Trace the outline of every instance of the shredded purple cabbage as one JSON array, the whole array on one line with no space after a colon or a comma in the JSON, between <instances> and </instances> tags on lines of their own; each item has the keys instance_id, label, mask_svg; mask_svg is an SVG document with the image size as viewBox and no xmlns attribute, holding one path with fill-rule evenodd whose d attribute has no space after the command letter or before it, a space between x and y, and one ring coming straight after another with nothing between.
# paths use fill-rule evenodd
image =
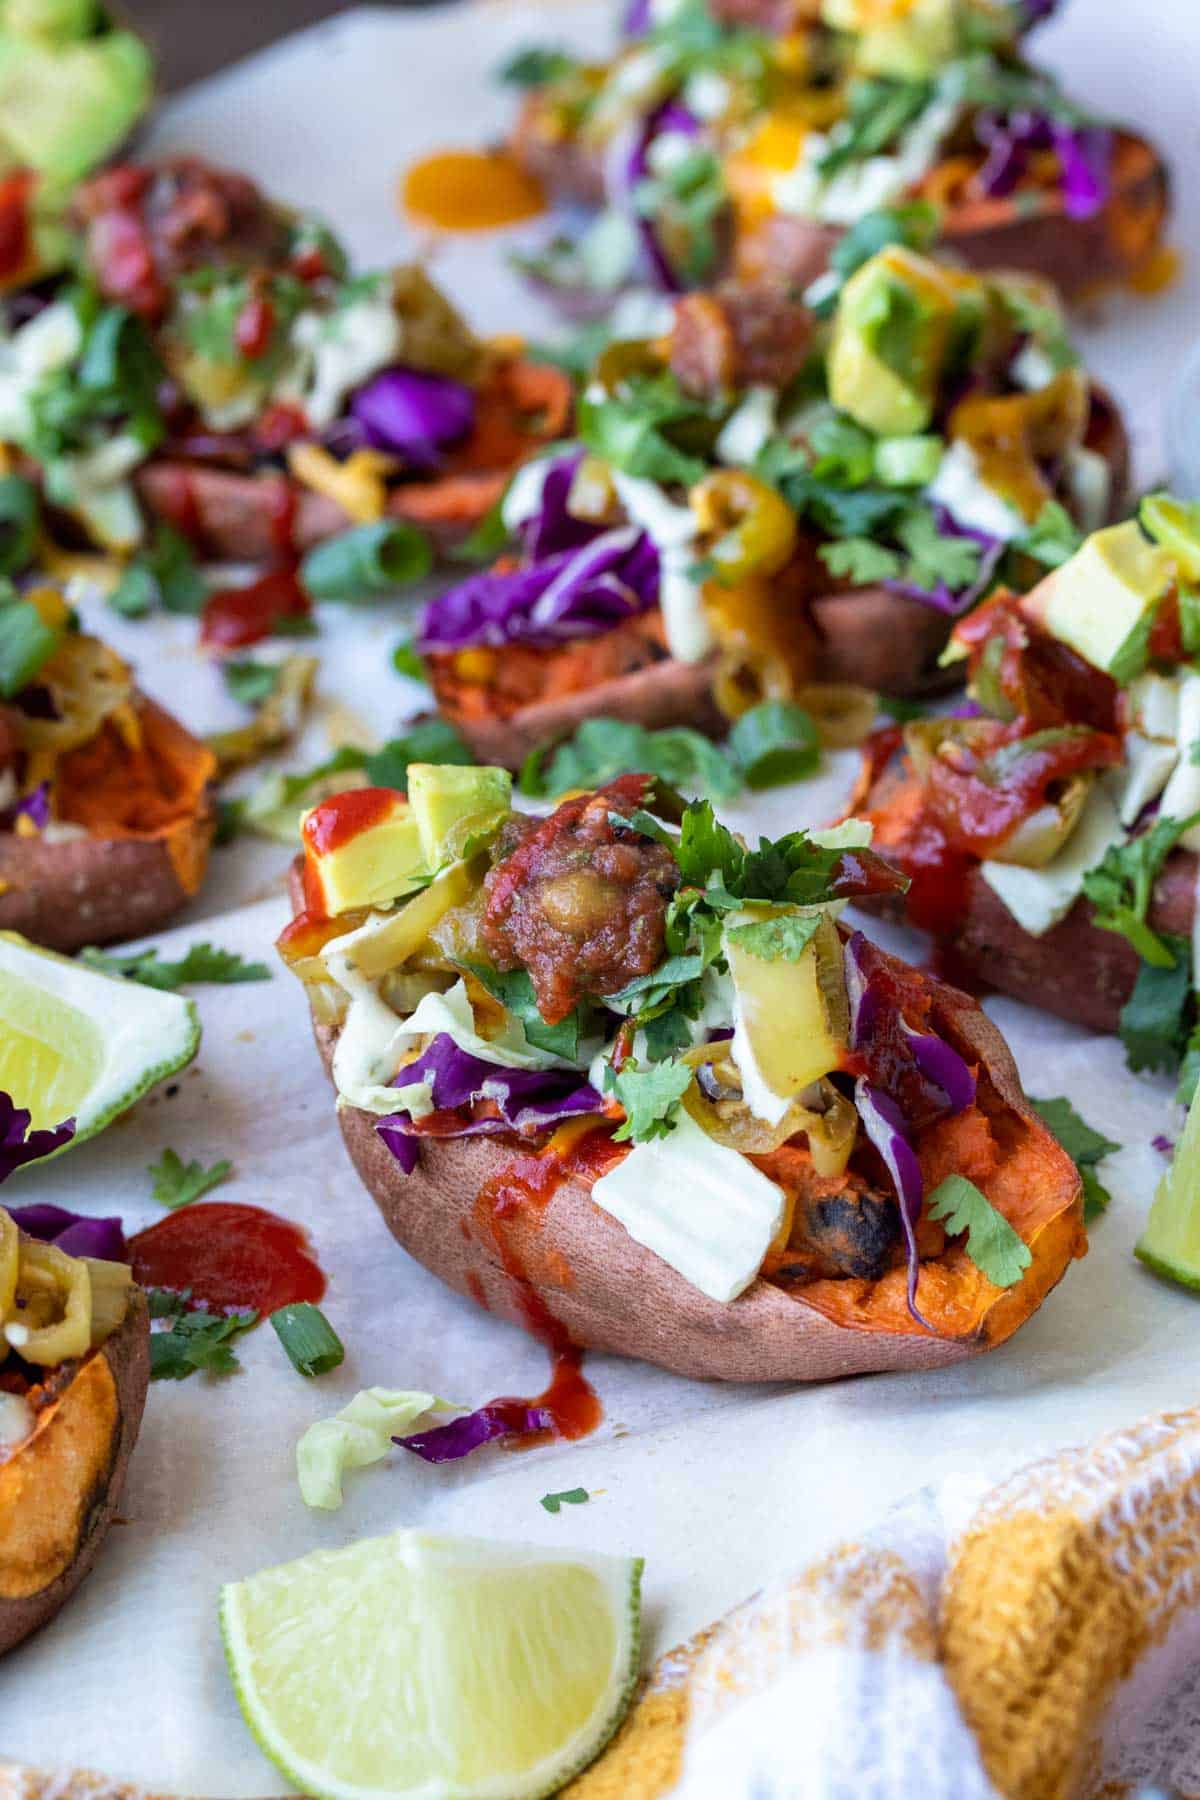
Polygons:
<instances>
[{"instance_id":1,"label":"shredded purple cabbage","mask_svg":"<svg viewBox=\"0 0 1200 1800\"><path fill-rule=\"evenodd\" d=\"M416 637L417 652L453 651L480 645L500 647L512 642L546 646L606 632L656 606L659 592L659 555L651 540L634 526L607 531L579 549L565 550L532 565L477 573L432 601L423 613Z\"/></svg>"},{"instance_id":2,"label":"shredded purple cabbage","mask_svg":"<svg viewBox=\"0 0 1200 1800\"><path fill-rule=\"evenodd\" d=\"M531 564L540 562L559 552L576 549L595 540L605 527L572 514L567 505L575 475L584 454L580 449L555 461L545 474L538 512L518 527L526 561Z\"/></svg>"},{"instance_id":3,"label":"shredded purple cabbage","mask_svg":"<svg viewBox=\"0 0 1200 1800\"><path fill-rule=\"evenodd\" d=\"M22 818L28 819L38 831L44 831L50 821L50 797L48 781L43 781L28 793L22 796L6 808L0 808L0 831L13 831Z\"/></svg>"},{"instance_id":4,"label":"shredded purple cabbage","mask_svg":"<svg viewBox=\"0 0 1200 1800\"><path fill-rule=\"evenodd\" d=\"M909 1040L917 1064L923 1075L945 1094L951 1116L960 1113L974 1103L977 1085L974 1074L959 1053L936 1034L916 1031L901 1020L902 1026Z\"/></svg>"},{"instance_id":5,"label":"shredded purple cabbage","mask_svg":"<svg viewBox=\"0 0 1200 1800\"><path fill-rule=\"evenodd\" d=\"M650 0L630 0L623 17L621 25L622 35L628 38L639 38L648 34L651 24L651 7ZM1027 5L1032 0L1026 0Z\"/></svg>"},{"instance_id":6,"label":"shredded purple cabbage","mask_svg":"<svg viewBox=\"0 0 1200 1800\"><path fill-rule=\"evenodd\" d=\"M51 1245L69 1255L116 1262L130 1261L121 1218L113 1216L97 1218L79 1214L50 1203L36 1203L28 1206L7 1208L18 1228L28 1236Z\"/></svg>"},{"instance_id":7,"label":"shredded purple cabbage","mask_svg":"<svg viewBox=\"0 0 1200 1800\"><path fill-rule=\"evenodd\" d=\"M492 1440L505 1436L524 1435L550 1428L553 1421L548 1411L535 1407L526 1408L521 1422L515 1422L508 1408L492 1404L449 1423L412 1436L394 1438L393 1442L429 1463L438 1464L463 1458Z\"/></svg>"},{"instance_id":8,"label":"shredded purple cabbage","mask_svg":"<svg viewBox=\"0 0 1200 1800\"><path fill-rule=\"evenodd\" d=\"M476 1120L464 1119L460 1129L450 1136L494 1135L509 1132L530 1136L572 1118L603 1111L603 1097L572 1069L516 1070L486 1061L462 1050L447 1033L438 1033L418 1059L405 1065L392 1085L402 1087L428 1081L434 1106L438 1111L464 1109L479 1099L495 1102L500 1115ZM375 1127L407 1175L416 1166L419 1135L407 1110L384 1116Z\"/></svg>"},{"instance_id":9,"label":"shredded purple cabbage","mask_svg":"<svg viewBox=\"0 0 1200 1800\"><path fill-rule=\"evenodd\" d=\"M471 387L447 377L396 366L377 375L351 398L351 412L372 447L397 453L419 467L435 466L441 449L465 436L474 424L476 397Z\"/></svg>"},{"instance_id":10,"label":"shredded purple cabbage","mask_svg":"<svg viewBox=\"0 0 1200 1800\"><path fill-rule=\"evenodd\" d=\"M649 173L648 153L656 138L667 131L693 137L701 132L701 122L677 99L671 99L643 120L634 122L615 136L605 164L605 185L610 204L629 215L637 232L645 262L654 283L662 292L673 295L682 292L683 287L659 238L654 220L642 214L635 204L634 194L638 185Z\"/></svg>"},{"instance_id":11,"label":"shredded purple cabbage","mask_svg":"<svg viewBox=\"0 0 1200 1800\"><path fill-rule=\"evenodd\" d=\"M1016 112L1006 115L981 111L975 122L976 135L988 153L976 181L982 193L1000 199L1012 193L1027 171L1032 153L1052 148L1059 158L1064 209L1070 218L1093 217L1109 198L1113 141L1110 130L1099 125L1070 125L1040 113Z\"/></svg>"},{"instance_id":12,"label":"shredded purple cabbage","mask_svg":"<svg viewBox=\"0 0 1200 1800\"><path fill-rule=\"evenodd\" d=\"M1163 1155L1169 1156L1173 1154L1176 1142L1164 1134L1158 1133L1151 1140L1151 1147Z\"/></svg>"},{"instance_id":13,"label":"shredded purple cabbage","mask_svg":"<svg viewBox=\"0 0 1200 1800\"><path fill-rule=\"evenodd\" d=\"M30 1111L17 1107L12 1097L0 1089L0 1182L7 1180L19 1167L48 1156L71 1140L75 1136L76 1123L73 1117L54 1127L30 1131L31 1119Z\"/></svg>"},{"instance_id":14,"label":"shredded purple cabbage","mask_svg":"<svg viewBox=\"0 0 1200 1800\"><path fill-rule=\"evenodd\" d=\"M895 1186L906 1245L908 1310L916 1322L935 1335L934 1329L918 1308L916 1302L920 1263L916 1232L924 1196L923 1179L918 1158L906 1135L905 1123L896 1103L860 1077L855 1084L855 1105L868 1137L882 1159Z\"/></svg>"}]
</instances>

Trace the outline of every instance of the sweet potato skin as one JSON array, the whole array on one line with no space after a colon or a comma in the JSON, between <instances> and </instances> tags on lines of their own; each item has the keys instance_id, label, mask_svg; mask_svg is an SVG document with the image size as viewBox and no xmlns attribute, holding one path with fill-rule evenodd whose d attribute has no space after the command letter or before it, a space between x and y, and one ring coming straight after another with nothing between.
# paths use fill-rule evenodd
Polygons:
<instances>
[{"instance_id":1,"label":"sweet potato skin","mask_svg":"<svg viewBox=\"0 0 1200 1800\"><path fill-rule=\"evenodd\" d=\"M55 1616L93 1566L121 1498L128 1463L139 1431L149 1379L149 1324L145 1295L136 1289L126 1319L105 1344L81 1364L78 1374L25 1447L0 1466L0 1656ZM49 1580L31 1574L21 1552L36 1531L49 1567ZM64 1495L75 1502L69 1546L51 1541L63 1524L60 1501ZM38 1503L55 1494L55 1519L38 1518Z\"/></svg>"},{"instance_id":2,"label":"sweet potato skin","mask_svg":"<svg viewBox=\"0 0 1200 1800\"><path fill-rule=\"evenodd\" d=\"M4 833L0 838L0 930L17 931L39 945L68 954L88 944L105 944L150 933L163 927L190 897L163 840L80 838L54 844ZM206 842L212 838L212 813L196 823Z\"/></svg>"},{"instance_id":3,"label":"sweet potato skin","mask_svg":"<svg viewBox=\"0 0 1200 1800\"><path fill-rule=\"evenodd\" d=\"M692 1378L740 1381L809 1381L894 1369L917 1370L941 1367L992 1347L1009 1335L1057 1282L1080 1247L1081 1205L1077 1172L1029 1108L1009 1049L991 1022L966 995L935 981L934 1022L971 1062L981 1064L999 1101L1038 1142L1055 1186L1057 1212L1047 1228L1048 1248L1025 1279L1037 1282L1031 1304L1022 1304L1022 1287L1006 1291L978 1329L956 1338L934 1337L920 1330L889 1332L836 1323L804 1298L759 1279L730 1306L711 1301L625 1232L613 1218L592 1202L587 1186L577 1177L564 1181L544 1210L505 1221L505 1263L476 1206L480 1187L512 1158L513 1150L483 1137L420 1140L420 1164L406 1177L377 1133L373 1114L341 1107L338 1120L352 1162L399 1244L446 1283L507 1320L529 1327L529 1287L574 1344L640 1359ZM314 1021L314 1037L328 1073L337 1029ZM293 906L303 906L299 874L292 871ZM525 1272L519 1281L510 1271L514 1262Z\"/></svg>"}]
</instances>

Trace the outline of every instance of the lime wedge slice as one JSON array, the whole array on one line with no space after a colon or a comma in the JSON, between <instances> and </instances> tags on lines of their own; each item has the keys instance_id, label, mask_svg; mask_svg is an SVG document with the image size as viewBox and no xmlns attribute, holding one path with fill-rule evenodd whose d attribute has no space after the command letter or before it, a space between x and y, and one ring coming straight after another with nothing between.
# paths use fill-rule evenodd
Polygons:
<instances>
[{"instance_id":1,"label":"lime wedge slice","mask_svg":"<svg viewBox=\"0 0 1200 1800\"><path fill-rule=\"evenodd\" d=\"M319 1800L531 1800L553 1793L596 1756L624 1716L638 1672L640 1561L403 1531L308 1556L224 1587L220 1619L230 1671L244 1716L260 1745L296 1787Z\"/></svg>"},{"instance_id":2,"label":"lime wedge slice","mask_svg":"<svg viewBox=\"0 0 1200 1800\"><path fill-rule=\"evenodd\" d=\"M187 998L104 975L68 959L36 948L15 934L0 933L0 1088L31 1115L34 1129L55 1125L74 1115L77 1122L75 1145L100 1130L162 1078L179 1070L195 1056L201 1032L194 1004Z\"/></svg>"},{"instance_id":3,"label":"lime wedge slice","mask_svg":"<svg viewBox=\"0 0 1200 1800\"><path fill-rule=\"evenodd\" d=\"M1189 1287L1200 1289L1200 1088L1189 1109L1184 1131L1175 1149L1170 1168L1161 1179L1144 1230L1135 1247L1135 1255L1155 1272Z\"/></svg>"}]
</instances>

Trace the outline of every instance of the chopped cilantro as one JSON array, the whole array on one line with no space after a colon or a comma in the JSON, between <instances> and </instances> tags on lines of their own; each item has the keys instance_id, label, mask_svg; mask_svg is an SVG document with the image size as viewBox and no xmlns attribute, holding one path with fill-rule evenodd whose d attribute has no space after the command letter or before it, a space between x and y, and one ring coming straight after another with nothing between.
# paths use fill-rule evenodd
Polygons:
<instances>
[{"instance_id":1,"label":"chopped cilantro","mask_svg":"<svg viewBox=\"0 0 1200 1800\"><path fill-rule=\"evenodd\" d=\"M215 1375L235 1372L240 1366L231 1341L255 1324L259 1315L252 1310L219 1317L203 1309L188 1310L185 1294L170 1296L157 1289L153 1297L152 1317L169 1319L168 1330L152 1332L150 1340L150 1368L152 1380L164 1379L183 1380L200 1370Z\"/></svg>"},{"instance_id":2,"label":"chopped cilantro","mask_svg":"<svg viewBox=\"0 0 1200 1800\"><path fill-rule=\"evenodd\" d=\"M662 1060L643 1069L629 1060L618 1073L610 1065L605 1069L604 1080L606 1090L614 1094L626 1113L626 1120L613 1135L615 1141L644 1142L668 1134L673 1128L681 1100L692 1082L692 1071L686 1064L672 1060Z\"/></svg>"},{"instance_id":3,"label":"chopped cilantro","mask_svg":"<svg viewBox=\"0 0 1200 1800\"><path fill-rule=\"evenodd\" d=\"M108 598L109 605L124 616L142 617L160 604L167 612L194 616L202 610L208 592L187 540L169 524L159 523L149 547L127 564L120 581Z\"/></svg>"},{"instance_id":4,"label":"chopped cilantro","mask_svg":"<svg viewBox=\"0 0 1200 1800\"><path fill-rule=\"evenodd\" d=\"M931 1219L943 1222L950 1235L967 1234L966 1253L989 1281L1002 1288L1012 1287L1032 1261L1030 1250L1010 1224L973 1182L961 1175L953 1174L946 1177L929 1197L928 1212Z\"/></svg>"},{"instance_id":5,"label":"chopped cilantro","mask_svg":"<svg viewBox=\"0 0 1200 1800\"><path fill-rule=\"evenodd\" d=\"M799 961L815 934L823 916L820 912L803 913L781 912L761 921L727 928L727 939L763 961Z\"/></svg>"},{"instance_id":6,"label":"chopped cilantro","mask_svg":"<svg viewBox=\"0 0 1200 1800\"><path fill-rule=\"evenodd\" d=\"M708 469L704 459L679 447L669 435L672 430L709 418L709 407L683 392L671 371L665 369L658 373L627 376L621 383L619 393L601 399L581 398L578 408L578 436L589 450L624 473L666 484L677 483L690 486L702 479Z\"/></svg>"},{"instance_id":7,"label":"chopped cilantro","mask_svg":"<svg viewBox=\"0 0 1200 1800\"><path fill-rule=\"evenodd\" d=\"M392 652L392 666L399 675L428 686L428 673L424 662L410 640L405 639L397 643Z\"/></svg>"},{"instance_id":8,"label":"chopped cilantro","mask_svg":"<svg viewBox=\"0 0 1200 1800\"><path fill-rule=\"evenodd\" d=\"M1159 968L1169 968L1174 960L1163 939L1146 922L1155 883L1167 856L1182 835L1200 822L1200 812L1183 820L1160 816L1149 829L1123 844L1111 845L1101 862L1084 876L1083 889L1093 908L1093 923L1100 928L1126 936L1146 963Z\"/></svg>"},{"instance_id":9,"label":"chopped cilantro","mask_svg":"<svg viewBox=\"0 0 1200 1800\"><path fill-rule=\"evenodd\" d=\"M900 576L904 564L899 554L864 537L848 537L822 545L817 553L832 575L848 579L858 586L868 586Z\"/></svg>"},{"instance_id":10,"label":"chopped cilantro","mask_svg":"<svg viewBox=\"0 0 1200 1800\"><path fill-rule=\"evenodd\" d=\"M518 784L522 792L537 797L558 795L572 789L597 788L630 769L655 775L689 792L718 799L731 799L741 788L741 778L721 751L701 734L684 726L650 731L632 722L603 717L587 720L570 739L556 748L547 761L544 749L535 751L523 766Z\"/></svg>"},{"instance_id":11,"label":"chopped cilantro","mask_svg":"<svg viewBox=\"0 0 1200 1800\"><path fill-rule=\"evenodd\" d=\"M1031 1104L1079 1170L1084 1188L1084 1218L1089 1223L1107 1209L1112 1196L1096 1174L1094 1165L1121 1148L1119 1144L1089 1126L1065 1097L1056 1097L1040 1100L1031 1098Z\"/></svg>"},{"instance_id":12,"label":"chopped cilantro","mask_svg":"<svg viewBox=\"0 0 1200 1800\"><path fill-rule=\"evenodd\" d=\"M363 756L361 764L371 785L405 790L408 764L418 762L438 764L472 765L476 759L455 728L439 715L415 720L404 733L390 740L377 751Z\"/></svg>"},{"instance_id":13,"label":"chopped cilantro","mask_svg":"<svg viewBox=\"0 0 1200 1800\"><path fill-rule=\"evenodd\" d=\"M229 660L222 664L223 678L232 698L245 706L260 706L275 690L279 682L281 670L279 665L264 663L252 659Z\"/></svg>"},{"instance_id":14,"label":"chopped cilantro","mask_svg":"<svg viewBox=\"0 0 1200 1800\"><path fill-rule=\"evenodd\" d=\"M1159 940L1170 961L1155 963L1143 959L1133 991L1120 1013L1119 1032L1130 1068L1136 1072L1146 1069L1171 1071L1175 1069L1188 1046L1187 1018L1192 998L1192 965L1190 941L1185 937L1166 934Z\"/></svg>"},{"instance_id":15,"label":"chopped cilantro","mask_svg":"<svg viewBox=\"0 0 1200 1800\"><path fill-rule=\"evenodd\" d=\"M557 1514L563 1505L580 1505L588 1502L591 1496L585 1488L577 1487L573 1489L548 1493L542 1496L539 1503L548 1513Z\"/></svg>"},{"instance_id":16,"label":"chopped cilantro","mask_svg":"<svg viewBox=\"0 0 1200 1800\"><path fill-rule=\"evenodd\" d=\"M531 978L527 970L500 971L488 963L462 958L458 965L472 975L502 1006L522 1023L527 1040L531 1045L571 1061L576 1060L584 1024L582 1010L577 1007L561 1022L551 1025L544 1020L538 1008Z\"/></svg>"},{"instance_id":17,"label":"chopped cilantro","mask_svg":"<svg viewBox=\"0 0 1200 1800\"><path fill-rule=\"evenodd\" d=\"M137 981L143 985L165 991L173 991L188 983L229 984L261 981L271 979L271 972L265 963L245 961L240 954L202 942L190 947L182 958L174 961L162 960L156 948L141 953L111 954L90 946L80 951L80 960L100 972Z\"/></svg>"},{"instance_id":18,"label":"chopped cilantro","mask_svg":"<svg viewBox=\"0 0 1200 1800\"><path fill-rule=\"evenodd\" d=\"M524 89L543 86L572 71L576 66L575 58L561 48L535 45L522 48L506 60L498 71L498 79L504 84Z\"/></svg>"},{"instance_id":19,"label":"chopped cilantro","mask_svg":"<svg viewBox=\"0 0 1200 1800\"><path fill-rule=\"evenodd\" d=\"M166 1148L158 1164L149 1165L149 1172L153 1178L152 1198L161 1205L173 1210L191 1203L226 1180L232 1171L232 1163L224 1159L207 1168L194 1159L185 1164L173 1148Z\"/></svg>"}]
</instances>

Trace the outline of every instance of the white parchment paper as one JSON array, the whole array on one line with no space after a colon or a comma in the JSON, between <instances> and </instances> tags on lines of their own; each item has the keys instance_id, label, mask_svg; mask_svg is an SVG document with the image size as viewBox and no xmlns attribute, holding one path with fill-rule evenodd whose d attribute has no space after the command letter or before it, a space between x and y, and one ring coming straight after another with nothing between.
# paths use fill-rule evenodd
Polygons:
<instances>
[{"instance_id":1,"label":"white parchment paper","mask_svg":"<svg viewBox=\"0 0 1200 1800\"><path fill-rule=\"evenodd\" d=\"M583 1443L518 1455L491 1448L462 1464L430 1469L406 1455L350 1479L340 1514L308 1514L294 1485L293 1446L302 1430L368 1384L423 1387L473 1405L499 1392L537 1392L546 1374L540 1347L446 1291L396 1247L345 1159L299 986L280 968L268 984L196 990L205 1036L196 1066L81 1151L13 1182L11 1197L122 1214L133 1228L156 1217L146 1167L169 1145L206 1163L231 1156L236 1174L218 1197L264 1204L307 1227L330 1281L326 1310L348 1347L345 1367L317 1383L296 1376L268 1328L241 1341L242 1375L153 1387L119 1522L91 1578L56 1622L0 1664L0 1756L49 1765L90 1765L161 1791L248 1800L281 1793L281 1780L244 1730L224 1668L214 1609L220 1582L312 1550L403 1524L645 1555L647 1653L667 1647L772 1577L865 1525L896 1497L957 1468L981 1474L1162 1407L1195 1401L1200 1324L1197 1300L1148 1276L1130 1254L1163 1163L1150 1138L1177 1129L1167 1084L1128 1076L1118 1047L1004 1000L990 1003L1034 1095L1064 1094L1125 1148L1106 1167L1115 1198L1086 1258L1014 1341L991 1357L941 1373L781 1391L690 1383L609 1357L588 1360L607 1415L601 1431ZM413 250L393 202L399 172L421 150L500 135L512 104L487 78L506 51L539 36L602 48L611 32L609 9L592 3L545 12L490 4L413 16L367 8L284 44L171 104L153 135L153 148L187 148L242 166L290 199L327 211L361 258L383 261ZM1182 184L1179 239L1200 254L1195 78L1200 65L1200 21L1189 0L1137 9L1115 0L1076 0L1039 43L1082 93L1150 130L1171 155ZM1091 354L1132 415L1143 479L1159 472L1161 404L1200 316L1196 270L1161 299L1111 303L1089 333ZM381 736L419 703L420 691L391 674L387 656L409 609L403 604L325 621L321 708L307 737L314 754L346 736L346 710ZM162 940L167 955L202 936L275 965L269 945L285 918L281 850L238 844L215 855L211 881L186 924ZM105 615L104 630L139 662L146 688L203 728L229 720L219 680L174 621L125 624ZM501 235L438 248L437 269L474 320L488 328L543 332L550 323L498 262ZM839 757L818 780L726 814L736 826L777 832L836 812L854 763ZM593 1499L552 1517L537 1504L542 1493L581 1485Z\"/></svg>"}]
</instances>

